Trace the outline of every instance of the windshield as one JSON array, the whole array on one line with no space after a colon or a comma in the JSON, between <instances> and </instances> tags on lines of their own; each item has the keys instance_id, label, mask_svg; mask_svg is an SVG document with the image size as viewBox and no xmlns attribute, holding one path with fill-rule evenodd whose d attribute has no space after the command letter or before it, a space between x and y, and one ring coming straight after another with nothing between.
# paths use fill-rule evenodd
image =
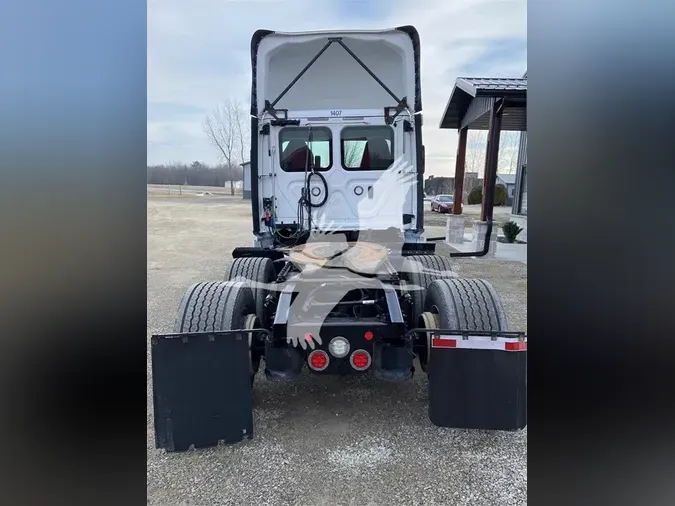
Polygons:
<instances>
[{"instance_id":1,"label":"windshield","mask_svg":"<svg viewBox=\"0 0 675 506\"><path fill-rule=\"evenodd\" d=\"M443 202L452 202L453 200L452 196L438 196L437 199L438 201Z\"/></svg>"}]
</instances>

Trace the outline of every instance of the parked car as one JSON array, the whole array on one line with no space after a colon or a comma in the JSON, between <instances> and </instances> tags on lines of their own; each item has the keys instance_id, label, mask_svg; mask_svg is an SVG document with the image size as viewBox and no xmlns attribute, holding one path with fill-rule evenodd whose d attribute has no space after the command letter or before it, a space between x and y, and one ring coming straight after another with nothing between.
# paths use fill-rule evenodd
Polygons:
<instances>
[{"instance_id":1,"label":"parked car","mask_svg":"<svg viewBox=\"0 0 675 506\"><path fill-rule=\"evenodd\" d=\"M453 195L436 195L431 201L431 210L441 213L445 213L452 212L453 202Z\"/></svg>"}]
</instances>

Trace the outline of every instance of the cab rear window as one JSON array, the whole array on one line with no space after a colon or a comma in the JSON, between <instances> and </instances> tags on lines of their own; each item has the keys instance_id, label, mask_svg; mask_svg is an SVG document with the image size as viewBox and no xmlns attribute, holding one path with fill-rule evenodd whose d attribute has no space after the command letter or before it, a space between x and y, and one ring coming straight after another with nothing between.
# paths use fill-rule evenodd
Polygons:
<instances>
[{"instance_id":1,"label":"cab rear window","mask_svg":"<svg viewBox=\"0 0 675 506\"><path fill-rule=\"evenodd\" d=\"M280 165L282 170L289 172L304 172L306 167L311 168L316 156L320 157L319 164L314 169L318 171L330 170L332 163L332 134L329 128L322 127L312 127L310 132L310 127L284 127L279 134L280 156Z\"/></svg>"},{"instance_id":2,"label":"cab rear window","mask_svg":"<svg viewBox=\"0 0 675 506\"><path fill-rule=\"evenodd\" d=\"M394 163L394 133L391 127L385 126L355 126L343 128L341 132L341 155L343 168L347 170L386 170Z\"/></svg>"}]
</instances>

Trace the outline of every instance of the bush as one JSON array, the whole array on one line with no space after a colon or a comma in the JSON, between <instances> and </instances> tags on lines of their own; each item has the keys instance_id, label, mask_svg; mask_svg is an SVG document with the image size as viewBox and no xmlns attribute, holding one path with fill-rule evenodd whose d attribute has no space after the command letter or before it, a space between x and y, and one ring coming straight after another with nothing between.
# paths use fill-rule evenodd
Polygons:
<instances>
[{"instance_id":1,"label":"bush","mask_svg":"<svg viewBox=\"0 0 675 506\"><path fill-rule=\"evenodd\" d=\"M507 205L508 199L508 194L507 190L505 186L501 184L497 184L495 188L494 203L495 206L503 206Z\"/></svg>"},{"instance_id":2,"label":"bush","mask_svg":"<svg viewBox=\"0 0 675 506\"><path fill-rule=\"evenodd\" d=\"M467 203L470 205L481 204L482 200L482 186L474 186L470 191L467 198Z\"/></svg>"},{"instance_id":3,"label":"bush","mask_svg":"<svg viewBox=\"0 0 675 506\"><path fill-rule=\"evenodd\" d=\"M508 194L507 190L505 186L501 184L497 184L495 187L494 204L496 206L503 206L507 205L508 201ZM482 186L479 185L472 188L469 193L467 199L467 203L470 205L481 204L483 197L482 190Z\"/></svg>"},{"instance_id":4,"label":"bush","mask_svg":"<svg viewBox=\"0 0 675 506\"><path fill-rule=\"evenodd\" d=\"M503 230L506 242L510 243L514 243L517 236L523 229L517 225L514 221L508 221L503 225L502 230Z\"/></svg>"}]
</instances>

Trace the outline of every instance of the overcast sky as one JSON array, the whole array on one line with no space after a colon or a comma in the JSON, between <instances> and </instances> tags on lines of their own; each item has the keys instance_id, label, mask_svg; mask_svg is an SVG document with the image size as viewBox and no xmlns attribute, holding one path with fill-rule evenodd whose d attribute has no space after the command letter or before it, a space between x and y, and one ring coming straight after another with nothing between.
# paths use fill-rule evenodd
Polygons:
<instances>
[{"instance_id":1,"label":"overcast sky","mask_svg":"<svg viewBox=\"0 0 675 506\"><path fill-rule=\"evenodd\" d=\"M526 71L526 0L148 0L148 164L200 161L215 165L218 161L217 153L207 140L202 130L203 117L226 97L239 98L248 106L250 90L250 39L254 31L261 28L286 32L347 28L351 29L390 28L411 23L419 30L421 40L422 90L427 173L438 175L453 175L457 136L454 131L440 130L438 126L456 77L520 77Z\"/></svg>"}]
</instances>

